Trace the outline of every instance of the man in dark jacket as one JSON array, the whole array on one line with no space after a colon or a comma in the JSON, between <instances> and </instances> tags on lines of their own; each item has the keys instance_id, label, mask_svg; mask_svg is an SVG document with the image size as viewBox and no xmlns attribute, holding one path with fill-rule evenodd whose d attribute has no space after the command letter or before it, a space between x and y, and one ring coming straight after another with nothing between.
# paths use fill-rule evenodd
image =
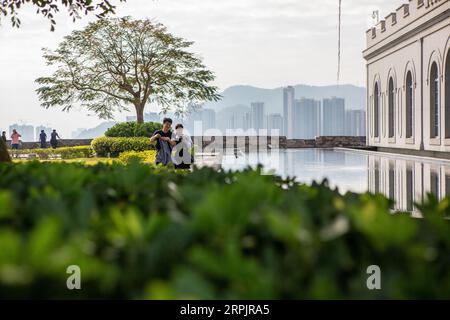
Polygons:
<instances>
[{"instance_id":1,"label":"man in dark jacket","mask_svg":"<svg viewBox=\"0 0 450 320\"><path fill-rule=\"evenodd\" d=\"M47 141L46 143L47 136L44 130L41 130L39 137L40 144L40 148L46 148L47 146Z\"/></svg>"},{"instance_id":2,"label":"man in dark jacket","mask_svg":"<svg viewBox=\"0 0 450 320\"><path fill-rule=\"evenodd\" d=\"M164 118L163 123L162 129L155 131L151 138L151 142L156 142L156 148L157 152L156 159L156 164L160 164L167 165L172 162L171 155L172 148L176 143L172 138L172 133L171 129L172 123L172 119L168 118Z\"/></svg>"}]
</instances>

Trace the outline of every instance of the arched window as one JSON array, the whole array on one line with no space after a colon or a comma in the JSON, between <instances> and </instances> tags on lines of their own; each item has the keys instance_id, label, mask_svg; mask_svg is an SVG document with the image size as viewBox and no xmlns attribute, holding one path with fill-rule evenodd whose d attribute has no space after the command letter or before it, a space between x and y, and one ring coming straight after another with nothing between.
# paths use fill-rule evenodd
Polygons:
<instances>
[{"instance_id":1,"label":"arched window","mask_svg":"<svg viewBox=\"0 0 450 320\"><path fill-rule=\"evenodd\" d=\"M440 107L439 100L439 73L437 64L434 62L431 67L430 76L430 137L435 138L439 136L439 105Z\"/></svg>"},{"instance_id":2,"label":"arched window","mask_svg":"<svg viewBox=\"0 0 450 320\"><path fill-rule=\"evenodd\" d=\"M389 138L390 138L394 137L395 131L395 102L395 91L393 78L389 78L388 91L388 119L389 129L388 134L389 132Z\"/></svg>"},{"instance_id":3,"label":"arched window","mask_svg":"<svg viewBox=\"0 0 450 320\"><path fill-rule=\"evenodd\" d=\"M445 66L446 64L445 71L445 114L446 138L450 138L450 50L449 50L446 61Z\"/></svg>"},{"instance_id":4,"label":"arched window","mask_svg":"<svg viewBox=\"0 0 450 320\"><path fill-rule=\"evenodd\" d=\"M374 93L374 135L375 137L379 137L379 92L378 83L375 84Z\"/></svg>"},{"instance_id":5,"label":"arched window","mask_svg":"<svg viewBox=\"0 0 450 320\"><path fill-rule=\"evenodd\" d=\"M408 71L406 79L406 138L411 138L413 134L413 125L414 95L413 97L414 91L412 75L411 71Z\"/></svg>"}]
</instances>

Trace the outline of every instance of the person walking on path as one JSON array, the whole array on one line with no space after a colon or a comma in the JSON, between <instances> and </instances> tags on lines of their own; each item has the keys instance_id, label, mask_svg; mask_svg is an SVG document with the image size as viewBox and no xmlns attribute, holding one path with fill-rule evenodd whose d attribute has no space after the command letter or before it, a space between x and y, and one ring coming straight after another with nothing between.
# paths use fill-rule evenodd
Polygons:
<instances>
[{"instance_id":1,"label":"person walking on path","mask_svg":"<svg viewBox=\"0 0 450 320\"><path fill-rule=\"evenodd\" d=\"M157 152L156 159L156 164L169 165L167 164L172 163L172 155L171 157L172 148L176 143L172 138L172 133L171 129L172 123L172 119L168 118L163 118L163 125L161 130L156 130L151 138L151 142L156 142L156 148Z\"/></svg>"},{"instance_id":2,"label":"person walking on path","mask_svg":"<svg viewBox=\"0 0 450 320\"><path fill-rule=\"evenodd\" d=\"M58 146L58 139L61 139L55 129L54 129L51 134L50 144L53 149L56 149Z\"/></svg>"},{"instance_id":3,"label":"person walking on path","mask_svg":"<svg viewBox=\"0 0 450 320\"><path fill-rule=\"evenodd\" d=\"M11 136L11 148L14 150L18 150L19 148L21 135L15 130L17 129L13 129L13 132Z\"/></svg>"},{"instance_id":4,"label":"person walking on path","mask_svg":"<svg viewBox=\"0 0 450 320\"><path fill-rule=\"evenodd\" d=\"M44 130L41 130L41 132L39 136L40 146L40 148L47 148L47 136Z\"/></svg>"}]
</instances>

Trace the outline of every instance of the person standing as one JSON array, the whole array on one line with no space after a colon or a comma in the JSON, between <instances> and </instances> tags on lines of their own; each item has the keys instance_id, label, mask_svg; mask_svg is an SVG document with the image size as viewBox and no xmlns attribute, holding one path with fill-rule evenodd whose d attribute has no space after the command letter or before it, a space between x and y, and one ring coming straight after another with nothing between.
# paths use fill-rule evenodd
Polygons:
<instances>
[{"instance_id":1,"label":"person standing","mask_svg":"<svg viewBox=\"0 0 450 320\"><path fill-rule=\"evenodd\" d=\"M156 158L156 164L169 165L167 164L172 163L171 154L173 145L176 145L176 142L172 140L172 133L171 129L172 123L172 119L168 118L163 118L163 124L162 129L154 132L151 138L151 142L156 142L156 149L157 153Z\"/></svg>"},{"instance_id":2,"label":"person standing","mask_svg":"<svg viewBox=\"0 0 450 320\"><path fill-rule=\"evenodd\" d=\"M53 149L56 149L58 146L58 139L61 139L55 129L54 129L51 134L50 144Z\"/></svg>"},{"instance_id":3,"label":"person standing","mask_svg":"<svg viewBox=\"0 0 450 320\"><path fill-rule=\"evenodd\" d=\"M19 148L21 135L15 130L17 129L13 129L13 131L11 137L11 148L14 150L18 150Z\"/></svg>"},{"instance_id":4,"label":"person standing","mask_svg":"<svg viewBox=\"0 0 450 320\"><path fill-rule=\"evenodd\" d=\"M3 131L2 134L1 138L6 145L7 142L6 131Z\"/></svg>"},{"instance_id":5,"label":"person standing","mask_svg":"<svg viewBox=\"0 0 450 320\"><path fill-rule=\"evenodd\" d=\"M183 169L185 170L190 169L194 159L191 153L192 145L192 140L190 136L184 132L184 126L181 124L177 124L175 128L176 132L175 139L176 146L174 147L175 155L172 159L176 169Z\"/></svg>"},{"instance_id":6,"label":"person standing","mask_svg":"<svg viewBox=\"0 0 450 320\"><path fill-rule=\"evenodd\" d=\"M46 143L47 136L44 130L41 130L41 132L39 136L40 146L40 148L46 148L47 146L47 141Z\"/></svg>"}]
</instances>

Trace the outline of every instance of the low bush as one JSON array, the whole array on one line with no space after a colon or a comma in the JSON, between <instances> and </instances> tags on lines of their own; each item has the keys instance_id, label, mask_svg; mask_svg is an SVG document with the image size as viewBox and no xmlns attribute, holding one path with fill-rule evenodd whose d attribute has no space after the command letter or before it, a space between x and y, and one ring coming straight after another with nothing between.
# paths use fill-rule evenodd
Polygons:
<instances>
[{"instance_id":1,"label":"low bush","mask_svg":"<svg viewBox=\"0 0 450 320\"><path fill-rule=\"evenodd\" d=\"M154 144L151 143L150 138L121 138L101 137L93 140L91 144L92 148L98 157L118 157L121 153L131 151L140 152L150 150L154 150L155 148Z\"/></svg>"},{"instance_id":2,"label":"low bush","mask_svg":"<svg viewBox=\"0 0 450 320\"><path fill-rule=\"evenodd\" d=\"M160 123L150 122L139 124L135 122L125 122L114 125L105 132L105 137L151 137L156 130L160 130L162 126Z\"/></svg>"},{"instance_id":3,"label":"low bush","mask_svg":"<svg viewBox=\"0 0 450 320\"><path fill-rule=\"evenodd\" d=\"M74 164L28 162L20 165L0 164L0 298L103 298L202 299L363 299L450 298L450 224L444 218L450 213L450 198L439 203L431 196L420 208L425 219L413 219L406 213L391 214L389 200L380 195L352 194L341 195L325 183L308 186L274 176L261 175L259 171L225 172L204 168L188 174L146 165L99 165L90 167ZM74 264L81 268L81 290L66 290L66 268ZM373 264L381 268L381 290L369 290L367 286L367 268Z\"/></svg>"},{"instance_id":4,"label":"low bush","mask_svg":"<svg viewBox=\"0 0 450 320\"><path fill-rule=\"evenodd\" d=\"M154 150L148 150L150 151L136 152L134 151L124 152L120 154L119 159L122 163L127 164L131 164L132 162L147 163L147 164L154 163L156 158L156 151Z\"/></svg>"},{"instance_id":5,"label":"low bush","mask_svg":"<svg viewBox=\"0 0 450 320\"><path fill-rule=\"evenodd\" d=\"M93 157L93 151L91 146L76 146L74 147L63 147L55 149L50 148L38 149L30 149L12 150L10 151L13 156L23 155L34 154L40 159L58 158L59 157L62 159L88 158Z\"/></svg>"}]
</instances>

